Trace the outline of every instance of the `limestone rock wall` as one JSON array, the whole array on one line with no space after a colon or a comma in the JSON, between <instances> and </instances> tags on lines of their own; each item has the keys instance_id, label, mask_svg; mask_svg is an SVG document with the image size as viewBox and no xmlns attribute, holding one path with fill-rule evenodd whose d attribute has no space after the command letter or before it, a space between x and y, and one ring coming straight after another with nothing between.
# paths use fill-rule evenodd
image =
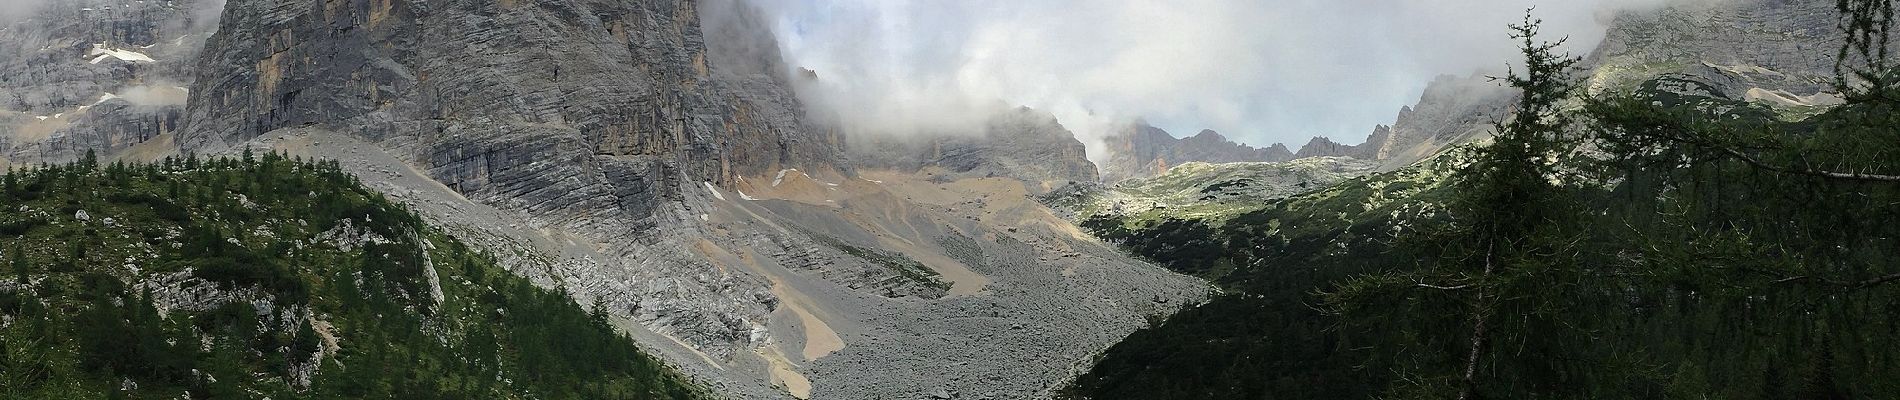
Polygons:
<instances>
[{"instance_id":1,"label":"limestone rock wall","mask_svg":"<svg viewBox=\"0 0 1900 400\"><path fill-rule=\"evenodd\" d=\"M188 86L201 44L216 25L218 1L203 0L145 1L130 2L99 0L56 0L5 5L11 8L0 21L0 165L72 161L90 150L107 159L180 128Z\"/></svg>"}]
</instances>

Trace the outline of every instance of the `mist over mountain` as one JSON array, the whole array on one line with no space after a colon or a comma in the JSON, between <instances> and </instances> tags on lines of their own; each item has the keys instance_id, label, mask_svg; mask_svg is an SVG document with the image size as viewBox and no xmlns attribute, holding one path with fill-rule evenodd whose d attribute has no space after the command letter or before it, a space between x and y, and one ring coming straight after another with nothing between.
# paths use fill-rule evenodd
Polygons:
<instances>
[{"instance_id":1,"label":"mist over mountain","mask_svg":"<svg viewBox=\"0 0 1900 400\"><path fill-rule=\"evenodd\" d=\"M976 1L943 2L805 1L766 3L790 63L827 77L824 85L801 91L814 107L843 113L847 126L872 133L900 133L982 120L995 101L1047 110L1079 135L1098 164L1106 160L1104 139L1137 118L1184 137L1209 128L1243 143L1264 147L1277 143L1296 145L1318 135L1354 144L1377 124L1390 124L1393 111L1414 102L1436 75L1500 70L1513 59L1510 40L1496 28L1519 19L1525 8L1535 6L1550 36L1570 36L1568 49L1580 53L1596 45L1616 12L1656 8L1665 1L1465 1L1443 2L1329 1L1263 2L1226 0L1061 2Z\"/></svg>"}]
</instances>

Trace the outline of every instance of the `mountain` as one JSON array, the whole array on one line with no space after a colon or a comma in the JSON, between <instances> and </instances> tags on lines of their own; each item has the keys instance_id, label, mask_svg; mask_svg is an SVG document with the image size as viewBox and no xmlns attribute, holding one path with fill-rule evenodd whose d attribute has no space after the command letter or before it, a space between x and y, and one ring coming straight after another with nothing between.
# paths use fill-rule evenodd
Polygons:
<instances>
[{"instance_id":1,"label":"mountain","mask_svg":"<svg viewBox=\"0 0 1900 400\"><path fill-rule=\"evenodd\" d=\"M1496 170L1469 167L1493 147L1447 147L1493 140L1489 122L1514 111L1516 91L1492 89L1473 79L1442 78L1392 126L1379 128L1365 144L1352 147L1317 139L1300 155L1347 155L1382 160L1378 171L1305 193L1271 197L1239 211L1222 196L1177 198L1164 208L1083 207L1075 217L1091 232L1175 270L1203 277L1223 288L1223 295L1117 343L1065 393L1073 398L1410 398L1891 397L1876 385L1894 372L1890 366L1837 361L1837 354L1890 357L1889 323L1875 316L1897 292L1883 280L1816 282L1811 273L1890 277L1900 266L1876 254L1893 240L1891 220L1892 179L1847 180L1802 168L1842 168L1865 174L1893 174L1895 104L1891 96L1846 104L1829 84L1842 39L1833 2L1737 1L1689 2L1616 16L1607 39L1583 60L1583 92L1610 101L1560 103L1559 109L1588 117L1574 133L1591 135L1597 146L1561 156L1565 173L1531 178L1551 196L1536 201L1523 186L1489 192L1472 189ZM1514 247L1564 249L1511 267L1475 244L1491 223L1484 208L1534 203L1549 214L1509 239ZM1140 187L1196 187L1198 175L1176 175L1169 186L1145 181ZM1708 141L1669 141L1670 135L1698 135ZM1744 333L1733 329L1733 321L1754 321Z\"/></svg>"},{"instance_id":2,"label":"mountain","mask_svg":"<svg viewBox=\"0 0 1900 400\"><path fill-rule=\"evenodd\" d=\"M112 155L126 154L148 160L169 145L160 145L181 128L191 73L203 41L216 27L219 2L194 0L132 2L74 0L26 3L21 13L0 21L0 168L10 164L62 163L77 160L89 150Z\"/></svg>"},{"instance_id":3,"label":"mountain","mask_svg":"<svg viewBox=\"0 0 1900 400\"><path fill-rule=\"evenodd\" d=\"M1394 170L1436 155L1449 146L1483 139L1488 136L1493 123L1507 117L1515 97L1510 92L1481 75L1462 77L1442 75L1429 84L1416 104L1400 109L1393 124L1377 126L1360 145L1346 145L1321 137L1316 137L1302 147L1295 157L1341 156L1380 162L1382 170Z\"/></svg>"},{"instance_id":4,"label":"mountain","mask_svg":"<svg viewBox=\"0 0 1900 400\"><path fill-rule=\"evenodd\" d=\"M1142 122L1136 122L1107 137L1108 159L1102 167L1102 177L1108 182L1159 175L1177 165L1190 162L1224 163L1231 162L1274 162L1291 160L1295 156L1283 146L1278 144L1265 148L1256 148L1232 142L1215 131L1204 130L1194 136L1177 139L1167 132Z\"/></svg>"},{"instance_id":5,"label":"mountain","mask_svg":"<svg viewBox=\"0 0 1900 400\"><path fill-rule=\"evenodd\" d=\"M1835 5L1824 2L1739 1L1698 3L1693 2L1651 13L1627 13L1619 16L1603 43L1584 61L1591 70L1585 89L1595 92L1630 90L1656 76L1672 76L1700 82L1724 97L1739 99L1773 108L1785 120L1800 120L1843 102L1839 94L1833 92L1836 52L1833 46L1843 40Z\"/></svg>"},{"instance_id":6,"label":"mountain","mask_svg":"<svg viewBox=\"0 0 1900 400\"><path fill-rule=\"evenodd\" d=\"M1832 43L1839 43L1841 36L1835 26L1838 13L1826 2L1781 2L1752 0L1727 2L1682 2L1656 10L1618 13L1604 41L1585 57L1586 92L1628 91L1658 76L1676 76L1704 84L1722 95L1770 107L1785 120L1798 120L1818 113L1843 101L1831 88L1834 71ZM1445 75L1430 83L1418 103L1400 110L1393 125L1377 127L1362 144L1350 146L1315 137L1295 157L1342 156L1381 161L1383 170L1393 170L1436 155L1449 146L1487 139L1494 123L1511 113L1515 96L1481 75L1462 77Z\"/></svg>"},{"instance_id":7,"label":"mountain","mask_svg":"<svg viewBox=\"0 0 1900 400\"><path fill-rule=\"evenodd\" d=\"M773 34L749 3L734 1L374 1L263 0L230 2L192 68L182 128L162 143L179 154L236 155L247 150L327 160L472 247L488 249L501 267L544 288L558 289L580 305L595 305L641 346L719 393L742 398L906 398L952 392L971 397L1042 398L1092 354L1148 322L1206 297L1207 285L1126 255L1084 234L1032 198L1050 185L1096 178L1078 141L1046 114L1025 111L989 121L981 139L947 139L928 146L929 164L896 165L854 158L840 129L812 122L787 80L804 78L783 65Z\"/></svg>"},{"instance_id":8,"label":"mountain","mask_svg":"<svg viewBox=\"0 0 1900 400\"><path fill-rule=\"evenodd\" d=\"M1018 108L993 114L977 133L923 133L901 137L886 135L858 135L849 140L853 144L850 158L860 167L920 172L926 169L941 170L941 179L1004 177L1019 179L1040 187L1054 186L1071 182L1092 182L1098 180L1096 165L1087 158L1085 146L1050 114L1027 108Z\"/></svg>"},{"instance_id":9,"label":"mountain","mask_svg":"<svg viewBox=\"0 0 1900 400\"><path fill-rule=\"evenodd\" d=\"M1481 75L1462 77L1443 75L1431 82L1415 105L1402 107L1393 124L1377 126L1361 144L1347 145L1326 137L1314 137L1293 153L1282 143L1261 149L1234 143L1212 131L1204 131L1192 137L1177 139L1160 129L1139 122L1107 138L1109 159L1103 166L1103 177L1109 182L1160 175L1173 166L1189 162L1225 163L1230 162L1276 162L1315 157L1346 157L1379 163L1381 170L1394 170L1433 156L1449 146L1486 138L1492 123L1508 115L1513 95Z\"/></svg>"}]
</instances>

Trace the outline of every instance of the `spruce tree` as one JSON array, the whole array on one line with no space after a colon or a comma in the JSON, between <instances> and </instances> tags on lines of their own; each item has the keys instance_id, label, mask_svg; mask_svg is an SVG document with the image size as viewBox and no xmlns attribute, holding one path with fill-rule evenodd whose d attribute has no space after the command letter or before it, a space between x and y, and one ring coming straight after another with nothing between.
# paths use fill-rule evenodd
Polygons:
<instances>
[{"instance_id":1,"label":"spruce tree","mask_svg":"<svg viewBox=\"0 0 1900 400\"><path fill-rule=\"evenodd\" d=\"M1415 396L1473 398L1536 390L1560 390L1572 375L1544 358L1559 356L1571 336L1547 329L1562 324L1552 319L1573 312L1559 290L1575 269L1561 258L1565 244L1552 229L1571 216L1562 188L1551 182L1562 172L1559 162L1574 146L1574 118L1560 107L1576 90L1574 74L1579 59L1556 53L1563 41L1539 42L1540 21L1527 13L1524 23L1511 25L1512 38L1518 40L1525 64L1498 80L1521 92L1512 117L1494 124L1495 138L1490 145L1470 150L1468 163L1459 169L1452 182L1457 194L1447 205L1456 222L1425 246L1443 247L1442 255L1417 268L1400 268L1400 272L1355 278L1327 296L1332 309L1348 318L1387 328L1412 331L1374 333L1387 338L1409 338L1384 346L1398 352L1417 347L1434 348L1444 351L1422 355L1388 354Z\"/></svg>"},{"instance_id":2,"label":"spruce tree","mask_svg":"<svg viewBox=\"0 0 1900 400\"><path fill-rule=\"evenodd\" d=\"M23 249L20 244L15 243L11 250L10 262L12 271L14 272L16 283L21 285L25 285L29 283L29 267Z\"/></svg>"}]
</instances>

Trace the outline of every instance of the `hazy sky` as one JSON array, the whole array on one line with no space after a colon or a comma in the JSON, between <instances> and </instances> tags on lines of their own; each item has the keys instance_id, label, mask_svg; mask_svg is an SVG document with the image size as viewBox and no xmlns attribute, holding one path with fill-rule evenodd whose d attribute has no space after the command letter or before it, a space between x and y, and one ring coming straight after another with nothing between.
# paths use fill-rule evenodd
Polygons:
<instances>
[{"instance_id":1,"label":"hazy sky","mask_svg":"<svg viewBox=\"0 0 1900 400\"><path fill-rule=\"evenodd\" d=\"M1526 7L1535 6L1552 37L1572 35L1573 51L1584 54L1599 41L1612 10L1652 6L1660 0L777 0L759 2L777 21L779 35L791 64L816 70L824 83L813 105L837 110L861 129L891 131L955 124L1002 101L1052 111L1089 143L1115 123L1141 117L1182 137L1208 127L1255 146L1283 142L1296 147L1315 135L1357 144L1378 124L1389 124L1401 106L1413 104L1429 81L1441 74L1468 75L1481 69L1499 71L1515 53L1505 25L1521 20ZM1091 143L1091 155L1099 155L1099 145Z\"/></svg>"}]
</instances>

